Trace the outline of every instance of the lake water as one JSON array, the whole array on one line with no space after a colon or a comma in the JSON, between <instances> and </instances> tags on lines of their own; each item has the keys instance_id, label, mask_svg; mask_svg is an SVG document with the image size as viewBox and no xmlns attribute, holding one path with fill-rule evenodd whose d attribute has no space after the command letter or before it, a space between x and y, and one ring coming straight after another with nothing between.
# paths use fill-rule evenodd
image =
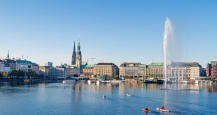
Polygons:
<instances>
[{"instance_id":1,"label":"lake water","mask_svg":"<svg viewBox=\"0 0 217 115\"><path fill-rule=\"evenodd\" d=\"M94 84L88 84L84 82L79 82L69 81L65 84L59 83L44 83L28 85L21 85L15 84L1 83L0 88L0 115L124 115L165 114L172 114L170 115L179 114L217 114L217 86L203 85L168 85L166 89L162 89L164 85L150 84L139 84L135 82L128 82L113 84L102 84L98 85ZM172 112L164 113L156 111L156 108L163 105ZM151 113L145 113L140 110L145 107L147 107L154 112ZM127 92L131 94L131 96L126 96Z\"/></svg>"}]
</instances>

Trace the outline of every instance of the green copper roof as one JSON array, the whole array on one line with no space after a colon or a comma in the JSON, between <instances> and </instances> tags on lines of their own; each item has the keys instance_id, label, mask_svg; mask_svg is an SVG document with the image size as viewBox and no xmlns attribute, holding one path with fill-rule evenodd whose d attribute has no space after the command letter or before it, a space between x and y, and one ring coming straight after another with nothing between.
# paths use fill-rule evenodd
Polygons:
<instances>
[{"instance_id":1,"label":"green copper roof","mask_svg":"<svg viewBox=\"0 0 217 115\"><path fill-rule=\"evenodd\" d=\"M217 61L211 61L211 65L213 66L217 66Z\"/></svg>"},{"instance_id":2,"label":"green copper roof","mask_svg":"<svg viewBox=\"0 0 217 115\"><path fill-rule=\"evenodd\" d=\"M93 65L86 65L85 68L93 68L95 66Z\"/></svg>"},{"instance_id":3,"label":"green copper roof","mask_svg":"<svg viewBox=\"0 0 217 115\"><path fill-rule=\"evenodd\" d=\"M20 60L20 59L15 61L19 64L35 64L30 61L24 60Z\"/></svg>"},{"instance_id":4,"label":"green copper roof","mask_svg":"<svg viewBox=\"0 0 217 115\"><path fill-rule=\"evenodd\" d=\"M76 65L69 65L66 67L71 68L77 68Z\"/></svg>"},{"instance_id":5,"label":"green copper roof","mask_svg":"<svg viewBox=\"0 0 217 115\"><path fill-rule=\"evenodd\" d=\"M81 67L84 68L88 65L88 64L84 62L85 63L82 63Z\"/></svg>"},{"instance_id":6,"label":"green copper roof","mask_svg":"<svg viewBox=\"0 0 217 115\"><path fill-rule=\"evenodd\" d=\"M144 68L146 68L146 65L144 64L140 64L139 67Z\"/></svg>"},{"instance_id":7,"label":"green copper roof","mask_svg":"<svg viewBox=\"0 0 217 115\"><path fill-rule=\"evenodd\" d=\"M159 63L152 63L148 66L152 67L156 67L163 66L163 63L161 62L157 62Z\"/></svg>"}]
</instances>

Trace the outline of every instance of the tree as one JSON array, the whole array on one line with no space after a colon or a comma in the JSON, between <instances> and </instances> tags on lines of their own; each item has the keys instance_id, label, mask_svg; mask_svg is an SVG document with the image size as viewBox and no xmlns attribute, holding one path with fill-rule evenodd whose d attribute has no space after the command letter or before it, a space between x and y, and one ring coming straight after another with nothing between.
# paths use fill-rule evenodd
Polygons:
<instances>
[{"instance_id":1,"label":"tree","mask_svg":"<svg viewBox=\"0 0 217 115\"><path fill-rule=\"evenodd\" d=\"M8 77L8 73L4 72L2 74L3 77Z\"/></svg>"},{"instance_id":2,"label":"tree","mask_svg":"<svg viewBox=\"0 0 217 115\"><path fill-rule=\"evenodd\" d=\"M31 72L27 72L27 76L36 77L40 76L34 71L29 71Z\"/></svg>"},{"instance_id":3,"label":"tree","mask_svg":"<svg viewBox=\"0 0 217 115\"><path fill-rule=\"evenodd\" d=\"M20 70L18 70L18 75L16 76L25 76L25 72Z\"/></svg>"},{"instance_id":4,"label":"tree","mask_svg":"<svg viewBox=\"0 0 217 115\"><path fill-rule=\"evenodd\" d=\"M25 76L25 72L20 70L14 70L8 74L11 76L13 76L20 77Z\"/></svg>"},{"instance_id":5,"label":"tree","mask_svg":"<svg viewBox=\"0 0 217 115\"><path fill-rule=\"evenodd\" d=\"M106 76L104 75L98 75L97 78L97 80L106 80Z\"/></svg>"}]
</instances>

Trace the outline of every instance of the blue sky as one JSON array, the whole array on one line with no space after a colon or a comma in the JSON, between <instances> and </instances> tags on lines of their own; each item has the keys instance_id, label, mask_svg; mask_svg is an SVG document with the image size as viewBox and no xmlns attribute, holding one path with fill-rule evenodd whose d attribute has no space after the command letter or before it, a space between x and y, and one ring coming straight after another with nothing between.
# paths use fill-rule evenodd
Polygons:
<instances>
[{"instance_id":1,"label":"blue sky","mask_svg":"<svg viewBox=\"0 0 217 115\"><path fill-rule=\"evenodd\" d=\"M8 49L12 57L29 57L29 59L42 65L48 61L52 61L56 65L64 63L70 63L71 59L71 55L73 48L73 41L80 41L84 61L90 58L97 58L94 60L89 60L90 63L99 62L113 62L119 65L121 62L141 62L147 64L154 62L163 62L163 51L162 46L164 23L166 17L169 17L172 21L174 25L176 38L179 44L176 49L180 54L180 60L185 61L197 61L204 65L210 61L215 59L217 48L217 1L213 0L0 0L0 38L1 42L0 49L0 57L2 58L6 56Z\"/></svg>"}]
</instances>

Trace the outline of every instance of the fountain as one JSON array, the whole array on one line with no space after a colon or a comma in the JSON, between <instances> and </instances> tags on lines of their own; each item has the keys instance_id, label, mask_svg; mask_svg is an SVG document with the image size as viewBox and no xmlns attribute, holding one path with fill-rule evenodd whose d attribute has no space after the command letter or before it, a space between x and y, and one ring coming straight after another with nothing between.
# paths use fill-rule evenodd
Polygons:
<instances>
[{"instance_id":1,"label":"fountain","mask_svg":"<svg viewBox=\"0 0 217 115\"><path fill-rule=\"evenodd\" d=\"M166 85L169 79L168 78L167 68L169 61L172 61L172 57L171 59L173 53L172 52L173 46L172 41L174 41L173 32L173 26L169 18L167 16L165 23L164 32L163 41L163 45L164 61L164 77L165 83Z\"/></svg>"}]
</instances>

